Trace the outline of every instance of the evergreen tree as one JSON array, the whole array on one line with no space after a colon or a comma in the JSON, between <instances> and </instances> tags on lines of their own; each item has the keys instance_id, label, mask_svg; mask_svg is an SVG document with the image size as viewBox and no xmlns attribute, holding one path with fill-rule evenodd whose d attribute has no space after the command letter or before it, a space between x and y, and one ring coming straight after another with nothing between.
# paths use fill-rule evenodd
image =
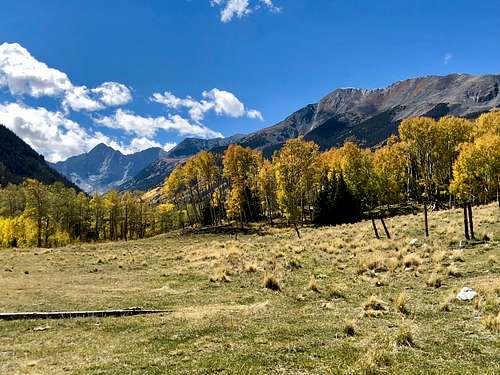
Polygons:
<instances>
[{"instance_id":1,"label":"evergreen tree","mask_svg":"<svg viewBox=\"0 0 500 375\"><path fill-rule=\"evenodd\" d=\"M316 200L314 208L314 213L313 220L315 224L320 225L330 225L335 223L334 200L336 189L337 182L334 175L332 178L327 178L326 182L323 188L319 193Z\"/></svg>"},{"instance_id":2,"label":"evergreen tree","mask_svg":"<svg viewBox=\"0 0 500 375\"><path fill-rule=\"evenodd\" d=\"M334 220L334 224L340 224L356 222L361 218L362 212L360 203L349 190L345 181L341 174L337 182L335 194L333 201Z\"/></svg>"}]
</instances>

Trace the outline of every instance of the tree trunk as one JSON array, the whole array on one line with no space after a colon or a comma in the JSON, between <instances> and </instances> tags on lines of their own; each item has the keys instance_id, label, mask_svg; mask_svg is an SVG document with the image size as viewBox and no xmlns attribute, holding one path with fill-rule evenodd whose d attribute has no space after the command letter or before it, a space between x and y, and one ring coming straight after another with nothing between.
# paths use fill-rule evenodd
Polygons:
<instances>
[{"instance_id":1,"label":"tree trunk","mask_svg":"<svg viewBox=\"0 0 500 375\"><path fill-rule=\"evenodd\" d=\"M293 225L299 239L301 238L300 232L295 222L294 221Z\"/></svg>"},{"instance_id":2,"label":"tree trunk","mask_svg":"<svg viewBox=\"0 0 500 375\"><path fill-rule=\"evenodd\" d=\"M467 206L468 213L469 219L469 223L470 235L471 239L475 239L474 230L473 220L472 213L472 207L470 203Z\"/></svg>"},{"instance_id":3,"label":"tree trunk","mask_svg":"<svg viewBox=\"0 0 500 375\"><path fill-rule=\"evenodd\" d=\"M468 241L470 239L469 232L468 221L468 217L467 206L465 203L463 207L464 223L464 231L465 237Z\"/></svg>"},{"instance_id":4,"label":"tree trunk","mask_svg":"<svg viewBox=\"0 0 500 375\"><path fill-rule=\"evenodd\" d=\"M425 236L428 237L429 237L428 219L428 215L427 202L425 202L424 205L424 218L425 232Z\"/></svg>"},{"instance_id":5,"label":"tree trunk","mask_svg":"<svg viewBox=\"0 0 500 375\"><path fill-rule=\"evenodd\" d=\"M391 239L391 237L387 227L383 218L382 216L380 219L384 229L386 235L388 239Z\"/></svg>"},{"instance_id":6,"label":"tree trunk","mask_svg":"<svg viewBox=\"0 0 500 375\"><path fill-rule=\"evenodd\" d=\"M42 247L42 222L41 217L38 217L37 222L37 247L40 248Z\"/></svg>"},{"instance_id":7,"label":"tree trunk","mask_svg":"<svg viewBox=\"0 0 500 375\"><path fill-rule=\"evenodd\" d=\"M377 239L381 239L380 238L376 225L374 218L372 217L371 219L374 231Z\"/></svg>"}]
</instances>

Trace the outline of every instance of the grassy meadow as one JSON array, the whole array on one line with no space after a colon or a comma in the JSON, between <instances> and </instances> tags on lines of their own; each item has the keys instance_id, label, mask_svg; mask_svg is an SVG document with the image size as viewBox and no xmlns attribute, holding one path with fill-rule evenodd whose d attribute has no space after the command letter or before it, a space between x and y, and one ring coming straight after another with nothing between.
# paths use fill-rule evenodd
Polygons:
<instances>
[{"instance_id":1,"label":"grassy meadow","mask_svg":"<svg viewBox=\"0 0 500 375\"><path fill-rule=\"evenodd\" d=\"M500 367L500 210L494 204L474 209L476 237L489 236L489 241L460 249L459 242L462 238L462 212L458 210L430 212L431 238L423 239L423 218L421 214L396 217L386 220L393 239L375 240L370 222L323 228L303 228L299 240L293 229L256 226L251 234L243 235L177 232L139 241L81 245L52 249L0 249L0 311L82 310L136 307L171 310L171 313L117 318L86 318L55 320L0 321L0 374L324 374L348 373L499 374ZM454 296L465 286L474 288L479 294L472 302L459 302ZM421 246L410 246L413 237L421 240Z\"/></svg>"}]
</instances>

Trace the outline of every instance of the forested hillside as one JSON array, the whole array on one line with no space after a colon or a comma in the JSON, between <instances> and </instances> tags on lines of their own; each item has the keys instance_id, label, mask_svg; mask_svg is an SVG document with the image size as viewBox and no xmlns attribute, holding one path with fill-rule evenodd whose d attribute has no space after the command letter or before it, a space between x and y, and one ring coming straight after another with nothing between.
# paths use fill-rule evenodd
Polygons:
<instances>
[{"instance_id":1,"label":"forested hillside","mask_svg":"<svg viewBox=\"0 0 500 375\"><path fill-rule=\"evenodd\" d=\"M27 178L35 179L46 184L51 184L59 181L68 186L74 186L62 176L50 167L45 161L44 157L35 152L34 150L13 132L4 126L0 124L0 185L5 185L8 183L18 184Z\"/></svg>"}]
</instances>

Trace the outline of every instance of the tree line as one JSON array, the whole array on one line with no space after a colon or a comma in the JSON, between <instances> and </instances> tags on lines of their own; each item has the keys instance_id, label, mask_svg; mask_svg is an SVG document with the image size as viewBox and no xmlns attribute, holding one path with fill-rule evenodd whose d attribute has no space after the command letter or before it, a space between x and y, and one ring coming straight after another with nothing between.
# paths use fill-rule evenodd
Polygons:
<instances>
[{"instance_id":1,"label":"tree line","mask_svg":"<svg viewBox=\"0 0 500 375\"><path fill-rule=\"evenodd\" d=\"M472 205L496 200L500 203L500 112L490 112L472 120L449 116L436 120L424 117L402 120L398 136L393 136L382 146L372 150L348 141L343 146L322 152L315 143L301 138L291 139L268 160L259 151L233 144L223 152L201 152L176 167L166 180L162 188L163 203L154 202L140 193L110 191L103 195L95 194L90 196L58 183L49 186L30 179L19 185L8 185L0 189L0 246L56 246L78 241L124 240L142 238L186 226L207 226L233 222L243 224L264 219L270 223L280 217L296 227L308 222L323 225L333 225L357 221L367 215L374 218L375 209L413 202L422 206L425 213L425 232L428 236L427 207L463 207L465 237L473 237ZM380 216L385 232L389 237L389 232ZM379 236L374 220L374 230Z\"/></svg>"},{"instance_id":2,"label":"tree line","mask_svg":"<svg viewBox=\"0 0 500 375\"><path fill-rule=\"evenodd\" d=\"M46 247L60 246L75 242L106 241L137 239L166 232L178 226L172 206L167 204L156 204L143 198L142 194L129 192L121 193L111 191L103 195L95 194L91 196L67 187L58 182L52 185L46 185L30 178L19 185L10 184L0 189L0 246L7 247L29 246Z\"/></svg>"},{"instance_id":3,"label":"tree line","mask_svg":"<svg viewBox=\"0 0 500 375\"><path fill-rule=\"evenodd\" d=\"M463 205L465 213L470 213L471 205L499 200L500 174L500 111L482 114L477 120L448 116L438 120L424 117L403 120L399 127L399 135L390 137L384 145L373 150L360 147L350 140L341 147L322 152L315 143L299 138L290 140L267 161L259 151L232 144L223 154L203 151L177 167L167 179L163 188L164 195L189 225L217 225L228 220L242 223L263 219L272 222L274 218L283 217L291 224L298 225L308 222L320 224L338 224L355 221L376 208L412 202L422 205L425 213L425 232L428 236L427 211L429 206L441 208ZM383 221L384 230L389 234ZM467 216L469 222L473 216Z\"/></svg>"}]
</instances>

